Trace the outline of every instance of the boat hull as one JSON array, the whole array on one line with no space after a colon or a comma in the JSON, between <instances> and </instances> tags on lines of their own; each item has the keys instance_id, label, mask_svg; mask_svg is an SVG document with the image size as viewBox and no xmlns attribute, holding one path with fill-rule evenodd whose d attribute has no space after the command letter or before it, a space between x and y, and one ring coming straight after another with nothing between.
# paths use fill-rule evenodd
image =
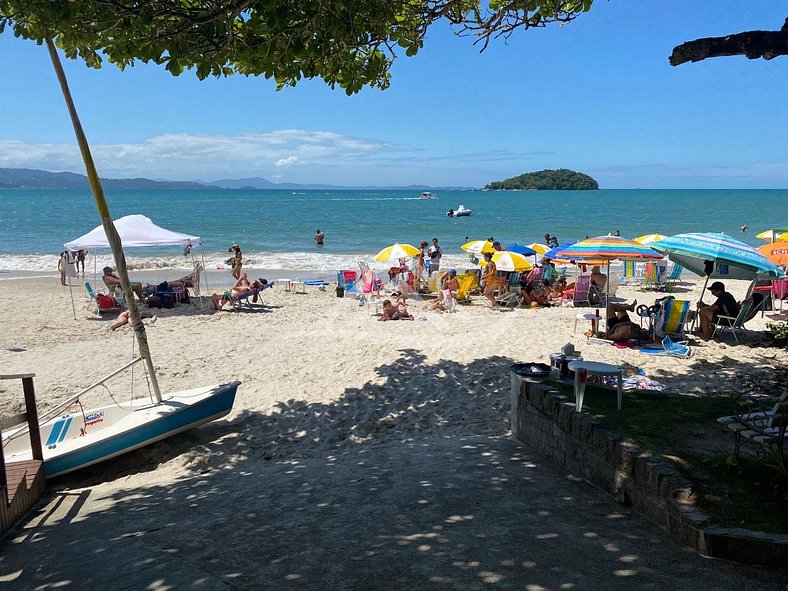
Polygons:
<instances>
[{"instance_id":1,"label":"boat hull","mask_svg":"<svg viewBox=\"0 0 788 591\"><path fill-rule=\"evenodd\" d=\"M227 415L232 409L239 382L234 382L164 395L162 403L132 403L123 408L114 405L63 416L41 428L45 474L49 478L65 474L124 454ZM13 442L5 447L6 461L15 461L32 457L28 439L25 435L23 442Z\"/></svg>"}]
</instances>

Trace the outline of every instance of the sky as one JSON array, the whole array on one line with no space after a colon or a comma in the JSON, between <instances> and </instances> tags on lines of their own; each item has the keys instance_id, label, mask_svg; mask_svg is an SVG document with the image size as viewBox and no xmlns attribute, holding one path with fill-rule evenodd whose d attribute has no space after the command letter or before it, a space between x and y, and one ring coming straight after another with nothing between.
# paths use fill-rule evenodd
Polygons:
<instances>
[{"instance_id":1,"label":"sky","mask_svg":"<svg viewBox=\"0 0 788 591\"><path fill-rule=\"evenodd\" d=\"M138 65L121 72L111 65L95 71L76 61L64 60L71 89L101 177L207 181L261 176L273 182L325 183L349 186L411 185L481 187L490 182L545 168L570 168L593 176L603 188L788 188L788 56L766 61L727 56L672 68L667 61L673 47L688 40L758 29L779 30L788 14L784 2L759 2L745 12L739 1L689 1L596 0L590 12L562 27L516 31L508 40L493 41L483 53L470 37L459 38L443 23L430 29L423 49L414 57L399 56L392 69L391 87L384 91L368 87L351 97L315 78L277 92L273 81L239 76L201 81L188 72L176 78L157 66ZM84 173L67 112L45 47L14 38L8 31L0 36L0 167Z\"/></svg>"}]
</instances>

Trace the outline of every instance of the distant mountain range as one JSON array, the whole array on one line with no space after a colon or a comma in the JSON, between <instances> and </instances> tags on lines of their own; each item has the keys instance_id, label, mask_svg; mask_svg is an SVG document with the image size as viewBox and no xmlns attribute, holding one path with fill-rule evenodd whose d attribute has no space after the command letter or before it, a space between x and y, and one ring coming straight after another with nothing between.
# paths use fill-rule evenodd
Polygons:
<instances>
[{"instance_id":1,"label":"distant mountain range","mask_svg":"<svg viewBox=\"0 0 788 591\"><path fill-rule=\"evenodd\" d=\"M207 183L191 181L173 181L153 180L145 178L119 179L101 179L103 187L107 189L184 189L188 190L212 188L236 189L322 190L361 189L394 189L420 191L428 189L461 190L472 190L472 187L433 187L425 185L391 186L345 186L321 184L274 183L259 177L217 180ZM0 168L0 188L73 189L87 189L89 185L86 175L67 172L52 172L30 169Z\"/></svg>"}]
</instances>

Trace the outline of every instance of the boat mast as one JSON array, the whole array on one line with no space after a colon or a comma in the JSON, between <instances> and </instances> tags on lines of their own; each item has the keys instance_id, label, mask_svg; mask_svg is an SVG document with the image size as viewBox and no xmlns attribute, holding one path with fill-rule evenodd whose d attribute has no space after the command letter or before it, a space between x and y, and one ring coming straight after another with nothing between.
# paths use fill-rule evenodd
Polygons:
<instances>
[{"instance_id":1,"label":"boat mast","mask_svg":"<svg viewBox=\"0 0 788 591\"><path fill-rule=\"evenodd\" d=\"M121 239L114 225L92 157L89 146L76 110L59 56L52 40L47 38L46 43L67 107L85 167L91 190L107 239L112 251L117 270L126 299L130 315L130 319L138 345L140 357L144 359L148 372L156 401L161 402L161 394L150 354L145 328L131 288Z\"/></svg>"}]
</instances>

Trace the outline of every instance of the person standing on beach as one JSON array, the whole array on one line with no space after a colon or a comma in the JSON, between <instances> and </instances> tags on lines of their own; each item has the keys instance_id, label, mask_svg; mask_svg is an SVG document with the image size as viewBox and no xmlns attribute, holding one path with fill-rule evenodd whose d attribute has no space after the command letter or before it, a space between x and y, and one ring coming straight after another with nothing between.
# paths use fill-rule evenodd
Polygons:
<instances>
[{"instance_id":1,"label":"person standing on beach","mask_svg":"<svg viewBox=\"0 0 788 591\"><path fill-rule=\"evenodd\" d=\"M317 246L323 246L324 242L324 233L319 229L317 229L314 238L315 241Z\"/></svg>"},{"instance_id":2,"label":"person standing on beach","mask_svg":"<svg viewBox=\"0 0 788 591\"><path fill-rule=\"evenodd\" d=\"M414 270L414 275L415 289L418 291L421 287L423 281L424 273L426 267L425 262L425 249L429 244L425 241L421 241L419 252L415 259Z\"/></svg>"},{"instance_id":3,"label":"person standing on beach","mask_svg":"<svg viewBox=\"0 0 788 591\"><path fill-rule=\"evenodd\" d=\"M80 276L80 266L81 268L81 277L84 278L85 274L85 266L86 250L80 249L76 254L75 269L77 278Z\"/></svg>"},{"instance_id":4,"label":"person standing on beach","mask_svg":"<svg viewBox=\"0 0 788 591\"><path fill-rule=\"evenodd\" d=\"M68 264L67 259L68 259L66 251L63 251L60 256L58 263L58 269L60 273L61 285L66 286L67 285L66 278L66 271Z\"/></svg>"},{"instance_id":5,"label":"person standing on beach","mask_svg":"<svg viewBox=\"0 0 788 591\"><path fill-rule=\"evenodd\" d=\"M428 255L430 259L430 266L429 271L431 276L433 272L439 271L440 265L440 260L442 256L442 250L438 242L438 238L432 238L432 244L428 250Z\"/></svg>"},{"instance_id":6,"label":"person standing on beach","mask_svg":"<svg viewBox=\"0 0 788 591\"><path fill-rule=\"evenodd\" d=\"M241 276L242 264L243 262L242 257L242 253L239 244L233 243L227 252L233 252L233 257L231 258L232 270L232 275L237 281Z\"/></svg>"}]
</instances>

